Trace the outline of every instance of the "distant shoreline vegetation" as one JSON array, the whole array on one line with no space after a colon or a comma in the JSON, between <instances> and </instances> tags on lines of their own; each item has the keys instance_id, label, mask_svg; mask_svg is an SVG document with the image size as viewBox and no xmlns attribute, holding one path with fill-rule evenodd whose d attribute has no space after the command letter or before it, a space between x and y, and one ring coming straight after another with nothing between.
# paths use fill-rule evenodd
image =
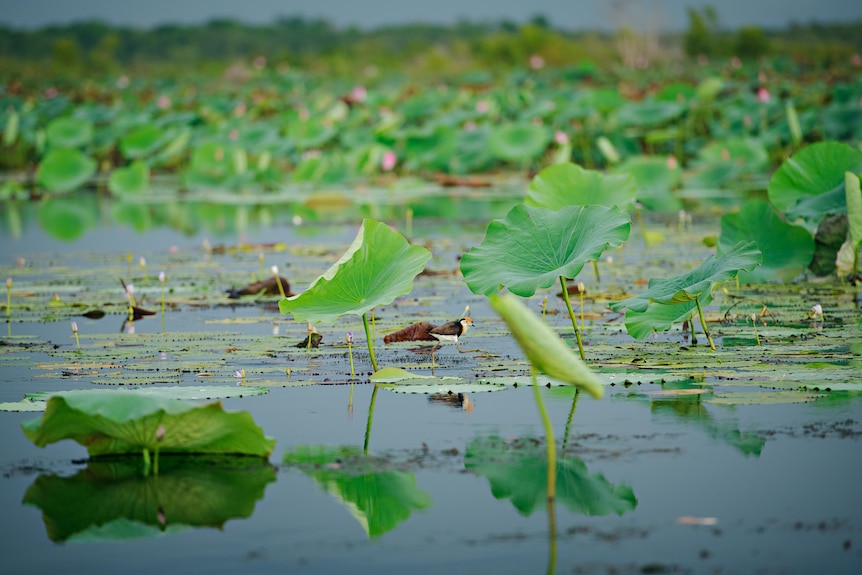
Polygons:
<instances>
[{"instance_id":1,"label":"distant shoreline vegetation","mask_svg":"<svg viewBox=\"0 0 862 575\"><path fill-rule=\"evenodd\" d=\"M717 11L709 7L700 10L688 9L689 27L682 32L652 33L623 28L613 31L569 31L557 28L549 18L539 15L524 23L502 20L494 23L462 21L452 25L408 24L367 29L352 27L340 28L324 20L285 16L267 24L251 24L229 19L216 19L197 25L162 25L146 29L111 25L96 20L31 29L0 26L0 73L28 77L95 75L125 72L168 74L189 71L223 71L230 63L259 61L348 77L368 76L381 69L430 76L527 66L576 66L587 62L602 68L618 66L640 68L695 59L735 58L749 60L767 57L786 57L806 66L819 68L848 63L862 52L862 21L841 24L805 23L772 30L749 25L731 31L721 27Z\"/></svg>"}]
</instances>

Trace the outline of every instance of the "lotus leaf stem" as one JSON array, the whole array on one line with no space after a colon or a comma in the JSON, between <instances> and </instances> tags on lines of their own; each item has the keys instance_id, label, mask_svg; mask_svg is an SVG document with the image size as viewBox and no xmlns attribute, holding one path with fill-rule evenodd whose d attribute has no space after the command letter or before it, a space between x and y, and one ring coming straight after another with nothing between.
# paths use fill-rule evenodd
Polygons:
<instances>
[{"instance_id":1,"label":"lotus leaf stem","mask_svg":"<svg viewBox=\"0 0 862 575\"><path fill-rule=\"evenodd\" d=\"M601 283L600 273L599 270L597 261L593 260L592 263L593 268L596 278L597 283Z\"/></svg>"},{"instance_id":2,"label":"lotus leaf stem","mask_svg":"<svg viewBox=\"0 0 862 575\"><path fill-rule=\"evenodd\" d=\"M364 441L363 450L366 455L368 453L368 449L370 438L371 426L372 428L373 413L377 395L379 388L375 383L372 394L369 409L367 422Z\"/></svg>"},{"instance_id":3,"label":"lotus leaf stem","mask_svg":"<svg viewBox=\"0 0 862 575\"><path fill-rule=\"evenodd\" d=\"M580 332L577 324L577 320L570 301L564 276L560 276L560 282L562 287L562 291L565 303L570 316L575 333L581 360L586 361L586 359Z\"/></svg>"},{"instance_id":4,"label":"lotus leaf stem","mask_svg":"<svg viewBox=\"0 0 862 575\"><path fill-rule=\"evenodd\" d=\"M555 502L552 500L548 500L548 527L549 547L548 566L546 572L548 575L552 575L556 572L557 554L557 534L556 529Z\"/></svg>"},{"instance_id":5,"label":"lotus leaf stem","mask_svg":"<svg viewBox=\"0 0 862 575\"><path fill-rule=\"evenodd\" d=\"M372 367L375 372L378 371L378 368L376 360L373 349L373 342L370 331L369 324L367 317L367 313L364 313L362 317L366 338L367 343L371 361Z\"/></svg>"},{"instance_id":6,"label":"lotus leaf stem","mask_svg":"<svg viewBox=\"0 0 862 575\"><path fill-rule=\"evenodd\" d=\"M536 369L533 365L531 372L535 400L544 426L546 438L548 467L547 470L547 496L549 503L555 499L556 473L556 452L555 441L552 427L541 396L541 392L537 380Z\"/></svg>"},{"instance_id":7,"label":"lotus leaf stem","mask_svg":"<svg viewBox=\"0 0 862 575\"><path fill-rule=\"evenodd\" d=\"M562 450L565 451L568 439L570 434L571 424L573 420L573 417L576 411L577 403L580 391L580 388L576 387L575 392L569 414L568 415L563 442L562 443Z\"/></svg>"},{"instance_id":8,"label":"lotus leaf stem","mask_svg":"<svg viewBox=\"0 0 862 575\"><path fill-rule=\"evenodd\" d=\"M707 326L704 316L701 304L699 298L695 300L699 317L701 324L710 346L711 350L715 351L716 349L712 338Z\"/></svg>"}]
</instances>

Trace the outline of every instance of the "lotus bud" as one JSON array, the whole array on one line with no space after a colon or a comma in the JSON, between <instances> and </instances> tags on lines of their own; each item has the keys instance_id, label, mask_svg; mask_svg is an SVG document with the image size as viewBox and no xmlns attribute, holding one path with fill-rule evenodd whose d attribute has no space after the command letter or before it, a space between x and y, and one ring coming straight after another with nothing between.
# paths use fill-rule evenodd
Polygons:
<instances>
[{"instance_id":1,"label":"lotus bud","mask_svg":"<svg viewBox=\"0 0 862 575\"><path fill-rule=\"evenodd\" d=\"M6 280L6 284L7 290L12 288L13 281L11 277L7 277Z\"/></svg>"},{"instance_id":2,"label":"lotus bud","mask_svg":"<svg viewBox=\"0 0 862 575\"><path fill-rule=\"evenodd\" d=\"M760 87L757 91L757 98L759 102L764 103L769 102L771 97L769 92L766 88Z\"/></svg>"},{"instance_id":3,"label":"lotus bud","mask_svg":"<svg viewBox=\"0 0 862 575\"><path fill-rule=\"evenodd\" d=\"M820 304L815 304L811 309L811 315L814 317L818 317L822 319L823 317L823 313L822 308Z\"/></svg>"},{"instance_id":4,"label":"lotus bud","mask_svg":"<svg viewBox=\"0 0 862 575\"><path fill-rule=\"evenodd\" d=\"M279 266L273 265L271 268L273 275L277 276L279 272L278 267Z\"/></svg>"},{"instance_id":5,"label":"lotus bud","mask_svg":"<svg viewBox=\"0 0 862 575\"><path fill-rule=\"evenodd\" d=\"M19 257L17 260L17 265L20 269L20 267L24 267L26 263L26 259L22 257Z\"/></svg>"},{"instance_id":6,"label":"lotus bud","mask_svg":"<svg viewBox=\"0 0 862 575\"><path fill-rule=\"evenodd\" d=\"M562 146L568 144L570 140L568 135L564 131L557 130L554 134L554 139L557 144Z\"/></svg>"},{"instance_id":7,"label":"lotus bud","mask_svg":"<svg viewBox=\"0 0 862 575\"><path fill-rule=\"evenodd\" d=\"M162 441L165 435L165 429L164 425L160 425L157 430L156 433L156 439L159 443L160 442Z\"/></svg>"},{"instance_id":8,"label":"lotus bud","mask_svg":"<svg viewBox=\"0 0 862 575\"><path fill-rule=\"evenodd\" d=\"M397 157L395 153L388 149L383 155L381 159L381 169L386 172L392 171L395 167L397 163Z\"/></svg>"},{"instance_id":9,"label":"lotus bud","mask_svg":"<svg viewBox=\"0 0 862 575\"><path fill-rule=\"evenodd\" d=\"M353 342L353 336L354 338L353 332L350 332L350 330L347 334L347 342L348 344L352 344Z\"/></svg>"},{"instance_id":10,"label":"lotus bud","mask_svg":"<svg viewBox=\"0 0 862 575\"><path fill-rule=\"evenodd\" d=\"M667 159L667 168L670 170L674 170L678 169L679 165L677 158L673 155L669 155Z\"/></svg>"},{"instance_id":11,"label":"lotus bud","mask_svg":"<svg viewBox=\"0 0 862 575\"><path fill-rule=\"evenodd\" d=\"M140 257L139 260L139 265L141 268L145 268L146 266L146 261L145 257Z\"/></svg>"},{"instance_id":12,"label":"lotus bud","mask_svg":"<svg viewBox=\"0 0 862 575\"><path fill-rule=\"evenodd\" d=\"M578 286L578 291L580 294L584 294L585 292L585 285L583 282L579 282L577 288Z\"/></svg>"},{"instance_id":13,"label":"lotus bud","mask_svg":"<svg viewBox=\"0 0 862 575\"><path fill-rule=\"evenodd\" d=\"M71 328L73 333L77 334L78 332L78 327L76 322L72 320L71 324Z\"/></svg>"},{"instance_id":14,"label":"lotus bud","mask_svg":"<svg viewBox=\"0 0 862 575\"><path fill-rule=\"evenodd\" d=\"M164 284L166 280L166 276L164 271L160 271L159 276L158 275L160 283Z\"/></svg>"}]
</instances>

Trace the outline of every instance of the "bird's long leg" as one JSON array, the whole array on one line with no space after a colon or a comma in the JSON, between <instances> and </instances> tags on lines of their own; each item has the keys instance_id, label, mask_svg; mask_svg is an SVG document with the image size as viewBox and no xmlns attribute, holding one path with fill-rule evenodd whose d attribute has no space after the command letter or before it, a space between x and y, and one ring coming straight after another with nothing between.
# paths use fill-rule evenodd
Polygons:
<instances>
[{"instance_id":1,"label":"bird's long leg","mask_svg":"<svg viewBox=\"0 0 862 575\"><path fill-rule=\"evenodd\" d=\"M440 344L440 343L439 339L432 348L431 350L432 368L432 376L433 374L433 369L435 364L435 360L434 355L435 351Z\"/></svg>"}]
</instances>

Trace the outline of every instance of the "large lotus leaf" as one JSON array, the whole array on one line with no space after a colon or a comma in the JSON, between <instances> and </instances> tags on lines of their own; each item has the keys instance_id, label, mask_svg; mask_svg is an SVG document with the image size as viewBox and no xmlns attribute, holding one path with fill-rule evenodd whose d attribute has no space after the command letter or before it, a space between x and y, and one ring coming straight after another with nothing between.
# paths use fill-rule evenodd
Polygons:
<instances>
[{"instance_id":1,"label":"large lotus leaf","mask_svg":"<svg viewBox=\"0 0 862 575\"><path fill-rule=\"evenodd\" d=\"M672 304L664 304L652 303L644 312L637 312L630 309L625 312L625 326L629 335L636 339L644 339L648 337L655 331L666 331L674 325L691 317L692 313L696 308L695 300ZM711 292L704 292L699 299L702 306L709 304L712 299Z\"/></svg>"},{"instance_id":2,"label":"large lotus leaf","mask_svg":"<svg viewBox=\"0 0 862 575\"><path fill-rule=\"evenodd\" d=\"M637 312L645 312L651 303L672 304L693 301L712 289L717 284L734 279L741 270L751 271L761 263L761 253L754 242L740 242L720 256L711 256L696 268L688 272L669 278L651 278L647 291L631 298L609 303L610 307L616 311L627 308Z\"/></svg>"},{"instance_id":3,"label":"large lotus leaf","mask_svg":"<svg viewBox=\"0 0 862 575\"><path fill-rule=\"evenodd\" d=\"M786 214L791 220L801 217L816 223L830 213L846 213L845 180L845 172L850 171L856 173L862 172L862 151L845 144L831 141L812 144L804 148L785 161L773 174L768 187L769 199L776 208Z\"/></svg>"},{"instance_id":4,"label":"large lotus leaf","mask_svg":"<svg viewBox=\"0 0 862 575\"><path fill-rule=\"evenodd\" d=\"M331 140L337 135L337 131L332 127L324 124L320 121L316 119L311 119L295 123L288 129L288 134L295 144L296 148L300 150L307 150L321 147Z\"/></svg>"},{"instance_id":5,"label":"large lotus leaf","mask_svg":"<svg viewBox=\"0 0 862 575\"><path fill-rule=\"evenodd\" d=\"M413 474L399 471L378 471L370 460L356 448L324 446L300 446L293 452L285 452L284 464L297 466L331 495L345 505L370 538L375 538L388 532L407 519L414 511L430 507L432 503L428 494L419 488Z\"/></svg>"},{"instance_id":6,"label":"large lotus leaf","mask_svg":"<svg viewBox=\"0 0 862 575\"><path fill-rule=\"evenodd\" d=\"M712 164L731 162L751 170L756 170L767 167L769 163L769 155L765 146L758 141L751 138L732 138L727 140L711 142L697 153L699 158L705 162Z\"/></svg>"},{"instance_id":7,"label":"large lotus leaf","mask_svg":"<svg viewBox=\"0 0 862 575\"><path fill-rule=\"evenodd\" d=\"M45 133L47 145L51 148L79 148L89 144L93 141L94 127L93 122L89 119L70 117L55 118L47 125Z\"/></svg>"},{"instance_id":8,"label":"large lotus leaf","mask_svg":"<svg viewBox=\"0 0 862 575\"><path fill-rule=\"evenodd\" d=\"M54 396L49 400L43 417L21 423L25 435L39 447L65 439L71 439L86 447L91 456L139 453L146 449L168 453L211 453L268 456L274 447L276 440L266 437L247 412L228 413L223 410L220 402L200 405L126 391L111 394L83 391L77 393ZM163 439L158 442L157 433L162 427L164 431Z\"/></svg>"},{"instance_id":9,"label":"large lotus leaf","mask_svg":"<svg viewBox=\"0 0 862 575\"><path fill-rule=\"evenodd\" d=\"M782 219L771 205L763 201L753 200L743 204L739 212L725 214L721 219L721 233L718 246L718 254L726 253L741 241L755 241L762 254L762 264L753 270L739 272L739 280L744 283L757 283L777 280L790 281L797 277L810 264L815 248L813 235L805 228L791 224Z\"/></svg>"},{"instance_id":10,"label":"large lotus leaf","mask_svg":"<svg viewBox=\"0 0 862 575\"><path fill-rule=\"evenodd\" d=\"M108 187L111 192L116 195L139 194L146 192L149 187L150 170L148 164L142 160L137 160L129 166L115 169L111 174L108 181Z\"/></svg>"},{"instance_id":11,"label":"large lotus leaf","mask_svg":"<svg viewBox=\"0 0 862 575\"><path fill-rule=\"evenodd\" d=\"M151 124L146 124L135 129L121 139L119 145L120 150L124 157L128 159L137 159L146 157L154 153L161 145L166 135L164 128Z\"/></svg>"},{"instance_id":12,"label":"large lotus leaf","mask_svg":"<svg viewBox=\"0 0 862 575\"><path fill-rule=\"evenodd\" d=\"M681 181L681 169L677 166L670 165L665 157L643 156L635 156L626 159L620 164L614 167L613 173L630 175L635 180L638 201L649 209L665 211L670 211L679 208L679 201L671 194L671 190L678 187Z\"/></svg>"},{"instance_id":13,"label":"large lotus leaf","mask_svg":"<svg viewBox=\"0 0 862 575\"><path fill-rule=\"evenodd\" d=\"M685 107L679 103L663 101L629 102L616 111L616 120L619 126L624 127L632 126L643 127L653 127L663 125L675 119L684 113Z\"/></svg>"},{"instance_id":14,"label":"large lotus leaf","mask_svg":"<svg viewBox=\"0 0 862 575\"><path fill-rule=\"evenodd\" d=\"M457 149L457 132L452 126L440 125L430 129L417 129L405 131L404 153L406 166L411 169L419 168L428 169L445 169L456 155Z\"/></svg>"},{"instance_id":15,"label":"large lotus leaf","mask_svg":"<svg viewBox=\"0 0 862 575\"><path fill-rule=\"evenodd\" d=\"M541 207L556 211L565 206L578 205L596 205L625 207L635 200L637 193L637 183L631 175L627 174L606 175L599 171L585 169L575 163L562 163L545 168L534 177L529 186L525 202L528 206Z\"/></svg>"},{"instance_id":16,"label":"large lotus leaf","mask_svg":"<svg viewBox=\"0 0 862 575\"><path fill-rule=\"evenodd\" d=\"M514 296L510 294L503 295L492 294L488 297L490 305L503 319L528 360L536 370L560 381L574 385L585 390L597 399L603 395L603 382L551 329Z\"/></svg>"},{"instance_id":17,"label":"large lotus leaf","mask_svg":"<svg viewBox=\"0 0 862 575\"><path fill-rule=\"evenodd\" d=\"M96 161L77 149L65 148L56 148L48 152L42 160L37 171L37 182L48 191L61 193L72 191L87 182L95 173L97 169Z\"/></svg>"},{"instance_id":18,"label":"large lotus leaf","mask_svg":"<svg viewBox=\"0 0 862 575\"><path fill-rule=\"evenodd\" d=\"M543 448L531 442L519 442L514 446L497 437L476 438L467 446L464 468L488 479L495 499L509 499L521 515L529 516L537 509L547 509L548 460ZM636 508L637 500L631 488L623 484L613 485L600 473L590 473L583 461L576 458L559 458L556 465L556 499L572 512L589 516L621 515Z\"/></svg>"},{"instance_id":19,"label":"large lotus leaf","mask_svg":"<svg viewBox=\"0 0 862 575\"><path fill-rule=\"evenodd\" d=\"M28 487L22 503L40 508L49 539L56 542L73 541L123 540L156 536L194 527L208 527L221 528L230 519L251 517L258 500L262 499L266 486L276 480L276 470L266 461L250 461L247 457L208 456L204 457L160 457L159 475L144 475L141 468L143 461L137 458L89 461L86 468L69 477L46 474L41 475Z\"/></svg>"},{"instance_id":20,"label":"large lotus leaf","mask_svg":"<svg viewBox=\"0 0 862 575\"><path fill-rule=\"evenodd\" d=\"M495 125L488 137L488 153L497 160L512 162L518 164L526 164L538 158L545 151L551 140L551 133L546 127L529 123Z\"/></svg>"},{"instance_id":21,"label":"large lotus leaf","mask_svg":"<svg viewBox=\"0 0 862 575\"><path fill-rule=\"evenodd\" d=\"M462 257L461 268L465 281L474 293L486 295L497 291L501 285L513 293L525 297L533 295L537 289L550 287L560 277L575 278L587 261L597 261L608 246L618 247L629 238L631 223L628 214L615 208L596 205L580 206L570 205L556 211L519 204L512 208L504 219L491 221L481 246L474 247Z\"/></svg>"},{"instance_id":22,"label":"large lotus leaf","mask_svg":"<svg viewBox=\"0 0 862 575\"><path fill-rule=\"evenodd\" d=\"M412 291L413 279L421 272L432 255L425 247L410 245L404 237L385 224L371 219L365 219L354 241L342 257L301 294L279 301L280 313L292 313L297 320L306 320L313 323L334 321L344 314L362 315L374 307L391 303L397 297Z\"/></svg>"}]
</instances>

